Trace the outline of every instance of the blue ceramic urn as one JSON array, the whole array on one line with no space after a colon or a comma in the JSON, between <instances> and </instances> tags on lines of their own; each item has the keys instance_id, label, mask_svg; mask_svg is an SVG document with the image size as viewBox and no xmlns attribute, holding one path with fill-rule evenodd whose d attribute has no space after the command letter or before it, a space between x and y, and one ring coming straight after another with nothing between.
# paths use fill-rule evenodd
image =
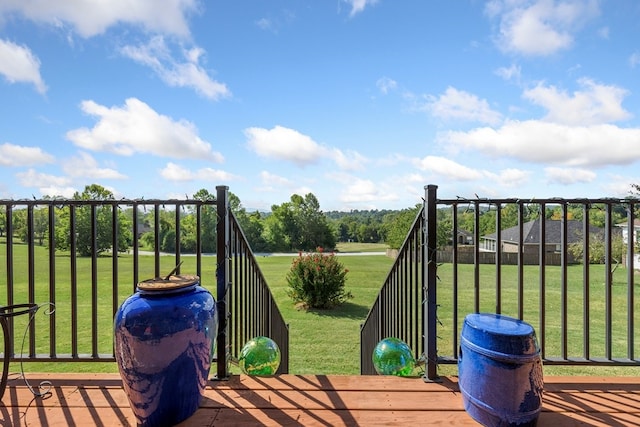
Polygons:
<instances>
[{"instance_id":1,"label":"blue ceramic urn","mask_svg":"<svg viewBox=\"0 0 640 427\"><path fill-rule=\"evenodd\" d=\"M125 300L116 313L114 321L115 354L124 388L139 425L147 427L172 426L188 418L198 409L203 391L207 383L218 327L214 297L203 287L199 285L199 276L171 275L164 278L156 278L138 283L135 293Z\"/></svg>"}]
</instances>

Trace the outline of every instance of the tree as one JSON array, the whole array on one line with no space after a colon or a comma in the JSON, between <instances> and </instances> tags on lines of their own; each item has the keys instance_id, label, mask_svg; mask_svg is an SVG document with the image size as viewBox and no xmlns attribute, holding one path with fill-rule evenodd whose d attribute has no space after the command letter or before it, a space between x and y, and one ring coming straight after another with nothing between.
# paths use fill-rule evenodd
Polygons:
<instances>
[{"instance_id":1,"label":"tree","mask_svg":"<svg viewBox=\"0 0 640 427\"><path fill-rule=\"evenodd\" d=\"M387 214L384 221L385 235L386 236L385 241L391 249L399 249L408 235L411 226L414 222L419 211L420 211L421 205L417 205L411 209L405 209L398 212Z\"/></svg>"},{"instance_id":2,"label":"tree","mask_svg":"<svg viewBox=\"0 0 640 427\"><path fill-rule=\"evenodd\" d=\"M321 247L327 249L334 249L336 242L335 231L331 228L327 219L321 210L319 202L314 194L308 193L303 197L294 194L291 198L293 205L295 226L298 228L298 236L297 249L308 250L312 250Z\"/></svg>"},{"instance_id":3,"label":"tree","mask_svg":"<svg viewBox=\"0 0 640 427\"><path fill-rule=\"evenodd\" d=\"M26 243L29 239L28 214L29 209L32 209L33 214L31 227L31 231L33 240L38 242L38 244L42 246L49 230L48 215L48 209L33 206L25 209L18 209L13 211L12 223L13 235L22 241ZM0 223L0 228L3 229L5 225ZM6 216L2 218L6 221ZM0 237L2 234L0 231Z\"/></svg>"},{"instance_id":4,"label":"tree","mask_svg":"<svg viewBox=\"0 0 640 427\"><path fill-rule=\"evenodd\" d=\"M94 249L94 240L91 232L92 210L91 205L77 204L75 210L75 228L71 228L70 209L66 208L58 212L56 220L60 226L56 228L56 249L67 250L71 249L71 238L76 238L76 253L81 256L92 256ZM112 209L118 209L115 206L111 207L98 204L95 208L96 229L95 242L96 256L109 249L124 252L131 246L132 238L130 221L125 213L118 211L118 240L114 249L112 240L113 232ZM106 201L114 199L112 192L97 184L85 186L83 193L76 192L73 197L74 200L91 201Z\"/></svg>"},{"instance_id":5,"label":"tree","mask_svg":"<svg viewBox=\"0 0 640 427\"><path fill-rule=\"evenodd\" d=\"M269 251L269 246L264 236L264 227L261 214L257 210L247 216L247 220L242 228L246 238L254 252L265 252Z\"/></svg>"},{"instance_id":6,"label":"tree","mask_svg":"<svg viewBox=\"0 0 640 427\"><path fill-rule=\"evenodd\" d=\"M320 209L318 200L311 192L303 197L296 194L292 195L290 201L279 205L273 205L271 215L267 217L265 225L265 240L271 245L274 250L313 250L319 247L330 249L335 248L336 238L336 233L331 227L327 218Z\"/></svg>"},{"instance_id":7,"label":"tree","mask_svg":"<svg viewBox=\"0 0 640 427\"><path fill-rule=\"evenodd\" d=\"M380 241L379 231L379 227L369 222L361 224L358 228L356 236L358 242L369 243L375 243Z\"/></svg>"},{"instance_id":8,"label":"tree","mask_svg":"<svg viewBox=\"0 0 640 427\"><path fill-rule=\"evenodd\" d=\"M277 213L280 208L275 205L272 208L272 213L264 219L264 224L263 235L266 243L272 252L282 252L291 250L292 245L291 245L289 237L286 232L284 222Z\"/></svg>"},{"instance_id":9,"label":"tree","mask_svg":"<svg viewBox=\"0 0 640 427\"><path fill-rule=\"evenodd\" d=\"M23 242L26 241L27 235L27 209L15 209L12 213L12 223L13 237L19 237Z\"/></svg>"},{"instance_id":10,"label":"tree","mask_svg":"<svg viewBox=\"0 0 640 427\"><path fill-rule=\"evenodd\" d=\"M373 243L380 242L385 240L385 229L384 224L385 216L395 211L388 210L353 210L349 212L332 211L325 214L336 233L337 240L341 242L354 242Z\"/></svg>"},{"instance_id":11,"label":"tree","mask_svg":"<svg viewBox=\"0 0 640 427\"><path fill-rule=\"evenodd\" d=\"M217 245L217 208L213 205L203 205L201 208L201 237L202 251L206 253L215 253ZM201 189L193 195L194 199L202 201L211 201L215 200L215 196L206 189Z\"/></svg>"},{"instance_id":12,"label":"tree","mask_svg":"<svg viewBox=\"0 0 640 427\"><path fill-rule=\"evenodd\" d=\"M171 212L164 209L158 209L157 215L158 241L158 250L165 252L174 252L176 248L176 240L175 231L176 227L175 212ZM155 250L156 230L156 207L146 212L144 221L149 225L150 230L143 234L140 238L141 243L145 246ZM166 237L169 233L170 237Z\"/></svg>"},{"instance_id":13,"label":"tree","mask_svg":"<svg viewBox=\"0 0 640 427\"><path fill-rule=\"evenodd\" d=\"M589 258L588 262L591 264L604 264L606 260L605 238L600 234L589 238ZM622 235L616 233L611 240L611 257L610 261L614 262L616 265L622 262L626 252L626 246L623 241ZM582 241L569 245L568 250L578 262L583 262L584 246L583 248L584 243Z\"/></svg>"},{"instance_id":14,"label":"tree","mask_svg":"<svg viewBox=\"0 0 640 427\"><path fill-rule=\"evenodd\" d=\"M4 237L4 232L7 225L6 220L6 214L5 210L1 210L3 211L0 211L0 237Z\"/></svg>"}]
</instances>

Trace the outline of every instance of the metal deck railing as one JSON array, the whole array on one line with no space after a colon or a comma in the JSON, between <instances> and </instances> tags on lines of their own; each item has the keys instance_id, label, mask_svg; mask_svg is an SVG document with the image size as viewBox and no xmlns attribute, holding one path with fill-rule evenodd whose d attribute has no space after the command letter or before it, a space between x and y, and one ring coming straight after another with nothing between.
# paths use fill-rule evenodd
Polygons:
<instances>
[{"instance_id":1,"label":"metal deck railing","mask_svg":"<svg viewBox=\"0 0 640 427\"><path fill-rule=\"evenodd\" d=\"M458 340L464 318L468 313L481 312L501 313L527 321L535 327L544 364L640 366L640 340L636 339L640 326L640 314L635 307L638 296L636 268L638 264L637 231L633 232L640 203L639 199L473 199L437 199L437 186L426 186L425 200L374 305L361 329L361 373L375 373L370 355L378 340L391 335L406 340L417 356L427 362L425 378L436 379L438 363L457 363ZM614 258L614 246L621 238L613 221L613 212L624 213L624 225L629 230L622 260ZM437 245L438 219L447 210L451 221L449 246L446 250ZM489 215L495 230L490 237L495 243L493 251L481 248L480 222L483 215ZM461 212L473 218L472 244L463 245L458 241ZM525 240L525 212L538 211L540 215L529 237L538 235L538 243ZM502 214L507 208L516 210L518 220L515 229L502 225ZM604 249L603 263L590 263L593 243L599 243ZM576 231L569 207L579 207L582 214L580 228ZM601 232L594 232L590 217L597 214L605 220ZM556 224L546 219L547 208L554 208L561 213ZM558 234L558 241L551 241L551 225ZM572 249L581 245L578 258Z\"/></svg>"},{"instance_id":2,"label":"metal deck railing","mask_svg":"<svg viewBox=\"0 0 640 427\"><path fill-rule=\"evenodd\" d=\"M218 339L228 339L217 348L226 348L229 344L234 351L218 353L219 365L226 371L229 359L251 334L272 334L282 351L281 373L288 371L288 329L278 310L247 242L228 205L226 186L216 187L220 199L200 200L78 200L72 199L0 200L0 306L8 307L26 304L47 306L34 316L6 317L7 345L2 354L2 359L27 362L115 362L113 350L113 317L122 301L134 292L139 281L164 275L178 265L178 273L199 275L201 285L211 290L220 305L228 309L220 314L222 318L230 318L226 331L232 330ZM152 250L142 251L138 237L149 232ZM226 287L220 287L220 277L225 277ZM229 265L225 270L216 274L216 269ZM241 315L233 311L242 305ZM239 290L227 294L226 288ZM251 323L251 327L245 327L245 320ZM87 256L75 256L82 251ZM240 333L234 328L244 328Z\"/></svg>"},{"instance_id":3,"label":"metal deck railing","mask_svg":"<svg viewBox=\"0 0 640 427\"><path fill-rule=\"evenodd\" d=\"M288 326L284 321L242 230L228 205L228 189L224 187L217 187L218 212L227 212L226 219L220 218L218 222L218 247L224 256L219 256L217 265L218 305L220 315L218 347L218 360L226 360L228 363L218 363L217 378L227 378L229 371L228 362L237 361L244 343L257 336L267 336L275 341L281 352L281 362L276 374L287 373L289 368L289 335Z\"/></svg>"}]
</instances>

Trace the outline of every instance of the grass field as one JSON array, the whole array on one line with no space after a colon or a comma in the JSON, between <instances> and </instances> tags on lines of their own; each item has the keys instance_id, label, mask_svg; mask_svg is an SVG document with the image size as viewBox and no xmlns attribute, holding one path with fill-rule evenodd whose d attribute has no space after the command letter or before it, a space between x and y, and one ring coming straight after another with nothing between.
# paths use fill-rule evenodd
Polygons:
<instances>
[{"instance_id":1,"label":"grass field","mask_svg":"<svg viewBox=\"0 0 640 427\"><path fill-rule=\"evenodd\" d=\"M379 252L385 252L388 248L387 244L381 243L367 243L345 242L339 242L336 247L338 253Z\"/></svg>"},{"instance_id":2,"label":"grass field","mask_svg":"<svg viewBox=\"0 0 640 427\"><path fill-rule=\"evenodd\" d=\"M287 256L258 257L258 262L285 319L290 326L290 372L296 374L359 374L359 338L360 328L394 260L382 255L337 256L349 271L346 286L355 298L337 309L302 311L297 309L286 294L286 274L295 255ZM116 304L112 300L112 257L101 257L93 267L90 259L78 258L77 281L80 353L91 353L91 302L94 295L98 302L97 332L100 353L110 353L112 344L112 320L115 309L133 290L132 256L122 254L117 261L120 280ZM43 247L35 247L33 273L35 287L35 301L41 303L56 299L55 328L58 354L69 353L71 317L70 295L71 291L70 268L71 258L65 254L55 256L56 286L53 295L49 287L48 251ZM568 350L580 354L583 345L582 302L582 266L571 266L568 271ZM590 286L591 340L590 351L594 357L604 353L604 266L592 266ZM548 355L559 353L560 326L559 309L561 291L558 267L547 267L545 341ZM452 355L453 320L451 315L452 293L452 265L446 264L439 267L439 317L442 322L439 332L440 354ZM614 323L612 339L616 356L626 357L626 270L619 268L615 273L612 291ZM27 371L117 372L115 363L81 363L31 362L24 365ZM537 266L526 266L525 271L525 319L539 328L539 283ZM14 303L27 302L29 277L26 246L14 245ZM460 282L458 326L466 314L473 311L473 266L460 264L458 273ZM640 367L561 367L545 366L545 374L564 374L640 375ZM513 266L504 266L502 274L502 313L516 316L517 269ZM495 272L493 266L480 266L481 311L495 312ZM48 352L50 318L39 313L36 318L36 333L39 352ZM215 294L215 257L207 257L203 263L201 283ZM153 257L141 256L140 280L154 276ZM382 251L384 247L358 246L339 247L340 253ZM635 309L636 338L634 354L640 354L640 309ZM182 274L195 273L195 258L183 256ZM6 275L0 274L0 304L7 304ZM174 267L174 257L161 257L161 272L168 272ZM636 277L635 301L640 301L640 278ZM16 333L24 330L24 319L16 318ZM444 374L455 373L455 366L444 366L440 369ZM6 247L0 243L0 259L4 264ZM96 275L96 287L92 287L92 270ZM16 336L16 348L18 352L20 337ZM13 364L12 373L19 369Z\"/></svg>"},{"instance_id":3,"label":"grass field","mask_svg":"<svg viewBox=\"0 0 640 427\"><path fill-rule=\"evenodd\" d=\"M377 255L357 256L337 256L349 271L345 287L355 296L342 306L331 310L298 310L286 294L287 285L285 277L293 257L276 257L260 258L259 263L286 322L290 324L290 372L300 374L322 373L327 374L356 374L360 372L360 325L365 319L393 262L389 257Z\"/></svg>"}]
</instances>

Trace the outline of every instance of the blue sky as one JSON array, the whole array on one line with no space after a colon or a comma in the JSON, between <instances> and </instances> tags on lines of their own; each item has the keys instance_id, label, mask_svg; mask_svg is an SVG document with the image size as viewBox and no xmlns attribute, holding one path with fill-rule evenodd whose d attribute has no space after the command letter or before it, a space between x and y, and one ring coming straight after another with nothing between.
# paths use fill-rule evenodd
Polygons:
<instances>
[{"instance_id":1,"label":"blue sky","mask_svg":"<svg viewBox=\"0 0 640 427\"><path fill-rule=\"evenodd\" d=\"M0 0L0 199L51 196L69 197L93 182L108 188L119 198L184 198L204 187L214 193L216 185L227 184L247 208L266 209L289 200L291 194L315 193L323 210L402 209L418 204L427 184L437 184L439 197L625 197L640 178L640 4L637 0L246 0L238 1L168 0Z\"/></svg>"}]
</instances>

